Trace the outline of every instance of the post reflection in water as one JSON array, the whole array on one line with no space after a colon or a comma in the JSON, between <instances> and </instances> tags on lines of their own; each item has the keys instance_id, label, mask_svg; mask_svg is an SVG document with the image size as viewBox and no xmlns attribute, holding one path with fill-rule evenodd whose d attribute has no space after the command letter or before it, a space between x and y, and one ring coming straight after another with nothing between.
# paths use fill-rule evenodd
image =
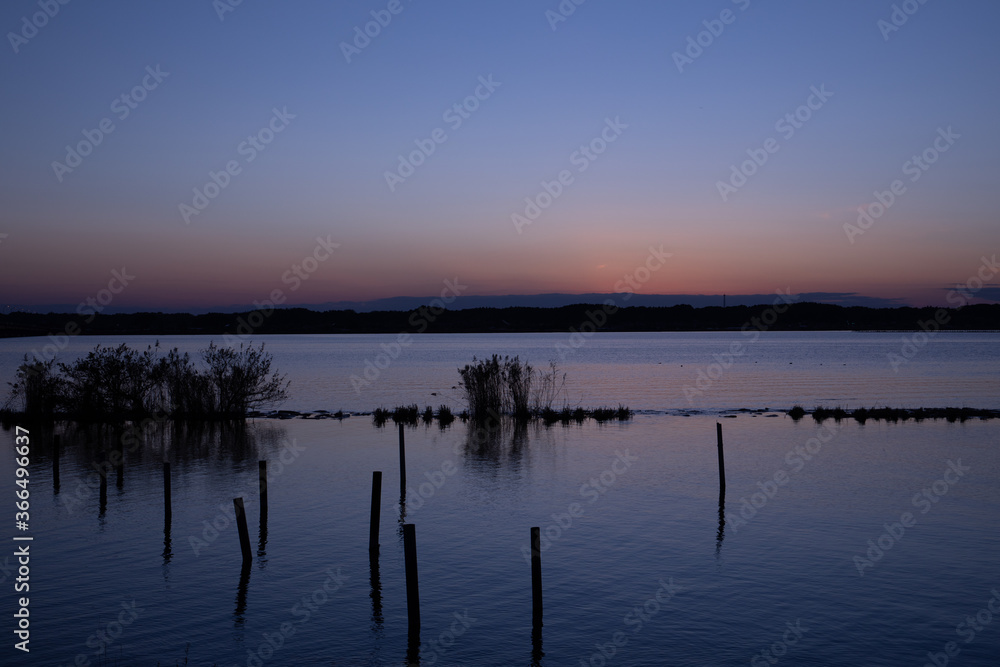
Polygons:
<instances>
[{"instance_id":1,"label":"post reflection in water","mask_svg":"<svg viewBox=\"0 0 1000 667\"><path fill-rule=\"evenodd\" d=\"M532 633L532 650L531 667L541 667L541 661L545 654L543 650L542 633L542 626L533 624Z\"/></svg>"},{"instance_id":2,"label":"post reflection in water","mask_svg":"<svg viewBox=\"0 0 1000 667\"><path fill-rule=\"evenodd\" d=\"M99 475L100 479L99 486L99 517L103 526L103 521L107 507L107 481L106 456L103 450L99 456Z\"/></svg>"},{"instance_id":3,"label":"post reflection in water","mask_svg":"<svg viewBox=\"0 0 1000 667\"><path fill-rule=\"evenodd\" d=\"M266 552L266 548L268 532L267 524L268 514L267 506L260 506L260 515L259 534L257 554L259 567L263 570L266 566L267 561Z\"/></svg>"},{"instance_id":4,"label":"post reflection in water","mask_svg":"<svg viewBox=\"0 0 1000 667\"><path fill-rule=\"evenodd\" d=\"M113 438L112 442L117 443L117 448L113 450L114 458L117 460L115 468L116 472L116 487L120 496L124 489L124 474L125 452L125 446L121 431L116 428L113 433Z\"/></svg>"},{"instance_id":5,"label":"post reflection in water","mask_svg":"<svg viewBox=\"0 0 1000 667\"><path fill-rule=\"evenodd\" d=\"M420 665L420 635L419 630L412 630L408 632L408 641L406 655L406 665L411 666Z\"/></svg>"},{"instance_id":6,"label":"post reflection in water","mask_svg":"<svg viewBox=\"0 0 1000 667\"><path fill-rule=\"evenodd\" d=\"M151 495L154 503L162 474L163 512L163 546L161 554L164 580L169 578L169 566L173 559L172 520L173 509L172 488L172 460L182 467L193 462L211 462L232 471L245 462L275 452L287 438L285 429L271 424L256 424L250 427L245 424L160 422L152 424L133 434L136 439L131 440L119 430L99 425L67 422L65 434L53 436L51 441L53 496L60 493L60 467L63 459L69 457L71 465L88 470L98 491L98 524L102 531L108 522L116 520L117 514L108 512L108 478L115 470L118 492L114 506L135 499L126 496ZM266 505L261 512L257 557L261 567L265 567L268 532ZM130 467L129 474L148 478L143 484L132 484L127 490L124 484L126 466ZM245 601L247 581L241 581L239 600ZM237 610L241 610L245 603L238 601ZM105 449L106 443L113 443L110 449Z\"/></svg>"},{"instance_id":7,"label":"post reflection in water","mask_svg":"<svg viewBox=\"0 0 1000 667\"><path fill-rule=\"evenodd\" d=\"M724 510L725 500L725 496L724 492L720 492L718 508L718 525L716 545L716 555L717 559L721 555L721 550L724 539L725 517Z\"/></svg>"},{"instance_id":8,"label":"post reflection in water","mask_svg":"<svg viewBox=\"0 0 1000 667\"><path fill-rule=\"evenodd\" d=\"M403 529L403 525L406 521L406 497L404 492L400 497L400 512L398 522L398 528L397 532L401 542L402 539Z\"/></svg>"},{"instance_id":9,"label":"post reflection in water","mask_svg":"<svg viewBox=\"0 0 1000 667\"><path fill-rule=\"evenodd\" d=\"M170 465L169 461L163 461L163 468L164 504L164 547L163 554L164 566L168 565L172 557L171 546L171 535L172 509L171 488Z\"/></svg>"},{"instance_id":10,"label":"post reflection in water","mask_svg":"<svg viewBox=\"0 0 1000 667\"><path fill-rule=\"evenodd\" d=\"M163 563L164 566L169 565L172 557L171 534L171 525L172 521L169 509L165 512L164 523L164 548L162 553Z\"/></svg>"},{"instance_id":11,"label":"post reflection in water","mask_svg":"<svg viewBox=\"0 0 1000 667\"><path fill-rule=\"evenodd\" d=\"M165 517L164 530L164 548L162 553L163 563L164 567L168 566L172 557L171 534L171 519L169 515ZM166 579L167 573L165 570L164 575Z\"/></svg>"},{"instance_id":12,"label":"post reflection in water","mask_svg":"<svg viewBox=\"0 0 1000 667\"><path fill-rule=\"evenodd\" d=\"M61 443L61 436L55 435L53 439L52 466L53 482L53 491L55 495L58 495L60 490L60 472L59 468Z\"/></svg>"},{"instance_id":13,"label":"post reflection in water","mask_svg":"<svg viewBox=\"0 0 1000 667\"><path fill-rule=\"evenodd\" d=\"M236 605L234 613L234 626L241 629L245 623L245 613L247 605L247 598L251 569L250 564L245 564L241 569L237 591L236 601Z\"/></svg>"},{"instance_id":14,"label":"post reflection in water","mask_svg":"<svg viewBox=\"0 0 1000 667\"><path fill-rule=\"evenodd\" d=\"M370 595L372 608L371 623L371 628L377 635L381 635L383 628L384 620L382 608L382 588L380 578L380 573L379 560L377 554L370 554Z\"/></svg>"},{"instance_id":15,"label":"post reflection in water","mask_svg":"<svg viewBox=\"0 0 1000 667\"><path fill-rule=\"evenodd\" d=\"M265 569L267 561L266 556L267 532L268 498L267 460L260 460L258 464L259 510L260 517L258 547L257 554L259 565L261 569Z\"/></svg>"}]
</instances>

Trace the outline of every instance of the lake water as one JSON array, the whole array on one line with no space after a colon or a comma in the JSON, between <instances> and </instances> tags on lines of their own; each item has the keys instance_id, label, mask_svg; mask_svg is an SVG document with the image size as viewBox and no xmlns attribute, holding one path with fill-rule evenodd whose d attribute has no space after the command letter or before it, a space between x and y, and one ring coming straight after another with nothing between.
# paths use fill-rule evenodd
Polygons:
<instances>
[{"instance_id":1,"label":"lake water","mask_svg":"<svg viewBox=\"0 0 1000 667\"><path fill-rule=\"evenodd\" d=\"M462 406L457 369L473 360L495 354L515 355L543 370L554 360L566 374L566 390L560 401L587 407L623 402L634 410L671 412L696 410L716 412L741 408L789 408L796 404L858 407L888 404L894 407L927 407L964 406L1000 409L1000 333L940 333L905 347L913 333L765 332L756 339L740 332L596 334L588 338L555 333L494 335L488 334L449 334L412 336L408 345L398 345L396 335L282 335L257 337L274 356L276 368L291 378L290 400L282 407L297 410L364 411L403 404ZM57 359L68 361L87 353L97 344L112 345L124 342L141 349L159 340L163 348L177 347L196 356L211 340L197 336L72 337ZM24 354L45 354L46 338L0 339L0 379L10 378Z\"/></svg>"},{"instance_id":2,"label":"lake water","mask_svg":"<svg viewBox=\"0 0 1000 667\"><path fill-rule=\"evenodd\" d=\"M1000 653L1000 585L1000 429L997 422L796 422L777 412L721 418L718 414L742 407L778 409L794 404L1000 407L997 334L940 334L894 372L885 355L899 351L901 334L773 334L759 338L690 403L682 392L742 335L737 333L596 335L564 360L569 402L586 406L623 403L644 411L628 423L537 426L482 435L462 422L406 428L408 502L404 520L416 526L421 602L420 664L429 665L813 665L924 665L932 654L955 653L950 665L993 665ZM121 437L109 430L31 427L31 654L4 647L4 665L406 665L408 650L397 431L357 416L342 420L255 420L243 433L152 429L108 476L103 500L95 464ZM348 380L394 336L265 337L276 363L293 380L289 409L367 410L377 405L459 403L456 368L476 354L509 353L544 367L563 336L525 335L419 337L358 396ZM532 639L530 566L524 557L531 525L542 527L545 613L540 645ZM367 549L372 470L383 470L381 554L373 573ZM230 517L233 497L245 497L254 555L248 578L241 575L239 539ZM724 426L727 485L721 525L715 422ZM36 340L0 341L3 379ZM257 473L260 459L269 460L271 477L265 522L258 502ZM9 497L15 494L14 459L0 458L0 481ZM171 518L164 518L163 460L171 462ZM10 541L0 578L13 586L16 542ZM202 338L161 338L161 343L196 350ZM91 349L96 339L76 339L65 357ZM56 486L52 435L62 435ZM18 594L8 589L8 639ZM0 436L14 448L13 429Z\"/></svg>"}]
</instances>

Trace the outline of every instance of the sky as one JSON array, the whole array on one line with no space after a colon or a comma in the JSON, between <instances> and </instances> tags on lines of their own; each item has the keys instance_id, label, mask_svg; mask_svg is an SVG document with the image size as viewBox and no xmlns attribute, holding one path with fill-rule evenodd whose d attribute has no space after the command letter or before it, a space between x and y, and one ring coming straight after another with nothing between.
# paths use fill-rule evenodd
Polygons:
<instances>
[{"instance_id":1,"label":"sky","mask_svg":"<svg viewBox=\"0 0 1000 667\"><path fill-rule=\"evenodd\" d=\"M0 5L3 151L0 166L0 306L32 308L97 300L106 308L185 309L269 301L288 305L442 294L481 295L564 293L720 294L833 293L889 303L942 306L958 284L977 302L1000 298L997 274L1000 131L997 127L1000 5L986 0L687 1L567 0L288 2L187 0L165 3L8 0Z\"/></svg>"}]
</instances>

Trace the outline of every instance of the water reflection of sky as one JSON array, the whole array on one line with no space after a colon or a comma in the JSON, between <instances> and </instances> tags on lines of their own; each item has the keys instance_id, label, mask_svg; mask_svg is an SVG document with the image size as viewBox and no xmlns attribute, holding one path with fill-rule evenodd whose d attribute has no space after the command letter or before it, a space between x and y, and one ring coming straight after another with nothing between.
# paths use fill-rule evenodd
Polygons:
<instances>
[{"instance_id":1,"label":"water reflection of sky","mask_svg":"<svg viewBox=\"0 0 1000 667\"><path fill-rule=\"evenodd\" d=\"M507 428L480 437L463 425L406 428L408 520L416 526L420 577L423 655L429 665L431 645L462 613L474 620L434 664L519 664L532 658L530 571L523 552L531 525L542 527L545 604L542 665L575 665L623 631L620 664L656 664L668 653L675 664L744 664L796 623L807 629L788 655L797 664L891 664L921 660L956 639L955 625L985 605L996 582L999 454L996 422L854 423L821 430L812 420L742 416L724 422L727 482L726 523L720 536L715 419L641 415L629 424ZM60 491L53 494L52 450L37 433L31 473L36 559L32 561L33 626L44 638L31 657L45 664L69 664L78 652L97 660L85 643L133 600L142 612L107 649L128 663L180 660L241 664L286 622L293 628L271 663L402 664L406 649L406 613L399 503L398 438L395 428L375 429L366 418L337 421L257 421L242 433L209 429L152 435L144 450L127 452L121 475L110 473L103 511L99 489L86 486L91 461L114 434L65 431L59 463ZM379 572L371 572L367 547L372 470L383 470ZM229 515L236 495L245 496L254 561L247 577L241 577L239 540ZM855 563L905 511L916 520L861 577ZM924 514L912 498L944 477L949 459L969 468ZM997 654L996 634L985 630L961 650L969 665ZM268 459L270 476L266 527L257 500L258 458ZM650 618L628 613L654 599L662 581L677 590ZM162 459L171 461L171 515L165 524Z\"/></svg>"},{"instance_id":2,"label":"water reflection of sky","mask_svg":"<svg viewBox=\"0 0 1000 667\"><path fill-rule=\"evenodd\" d=\"M739 332L641 333L600 333L561 358L557 346L567 342L568 334L458 334L417 336L395 359L381 358L384 344L395 342L396 335L290 336L259 336L274 356L274 368L291 379L290 398L282 407L295 410L364 411L407 404L463 406L457 368L492 354L516 355L543 371L555 360L566 375L565 389L555 403L592 407L623 403L636 410L668 411L697 410L706 411L824 405L854 408L881 405L911 408L961 406L1000 409L1000 333L940 333L894 369L889 354L901 355L904 333L767 332L755 340ZM58 359L66 362L93 349L94 345L125 342L143 348L159 340L164 349L176 346L195 357L210 339L196 336L131 337L73 337ZM0 377L11 377L24 354L43 347L47 339L0 339ZM741 345L739 354L732 354L733 343ZM352 377L369 381L355 385Z\"/></svg>"}]
</instances>

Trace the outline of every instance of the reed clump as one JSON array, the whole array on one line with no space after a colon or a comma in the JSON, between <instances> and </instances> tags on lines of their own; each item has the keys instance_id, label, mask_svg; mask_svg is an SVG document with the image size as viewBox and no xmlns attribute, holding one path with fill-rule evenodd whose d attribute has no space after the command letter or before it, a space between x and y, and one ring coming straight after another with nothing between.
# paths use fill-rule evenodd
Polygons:
<instances>
[{"instance_id":1,"label":"reed clump","mask_svg":"<svg viewBox=\"0 0 1000 667\"><path fill-rule=\"evenodd\" d=\"M627 421L634 414L628 407L620 404L617 408L605 407L587 409L580 407L572 408L564 404L560 410L554 409L553 404L564 390L566 377L553 361L546 371L538 371L526 362L521 362L518 356L510 357L493 354L488 360L473 358L473 362L460 369L461 385L464 390L469 418L479 422L507 415L519 424L538 418L545 424L574 422L581 423L590 417L600 422L614 420Z\"/></svg>"},{"instance_id":2,"label":"reed clump","mask_svg":"<svg viewBox=\"0 0 1000 667\"><path fill-rule=\"evenodd\" d=\"M451 423L456 419L450 408L446 405L443 404L438 407L437 416L440 425L444 427Z\"/></svg>"},{"instance_id":3,"label":"reed clump","mask_svg":"<svg viewBox=\"0 0 1000 667\"><path fill-rule=\"evenodd\" d=\"M416 404L412 404L408 406L397 406L392 412L392 420L397 424L401 423L411 425L416 425L420 417L420 410Z\"/></svg>"},{"instance_id":4,"label":"reed clump","mask_svg":"<svg viewBox=\"0 0 1000 667\"><path fill-rule=\"evenodd\" d=\"M494 414L509 415L519 420L527 420L531 415L529 404L533 369L527 362L521 363L518 357L500 356L495 354L489 359L480 360L474 357L473 362L460 369L461 385L464 390L470 418L477 422L484 421Z\"/></svg>"},{"instance_id":5,"label":"reed clump","mask_svg":"<svg viewBox=\"0 0 1000 667\"><path fill-rule=\"evenodd\" d=\"M239 348L211 345L201 351L201 364L176 348L163 353L158 343L141 352L124 344L115 347L99 345L85 356L71 363L31 360L26 356L17 369L3 410L30 418L65 418L80 421L105 422L140 419L152 416L184 420L244 419L251 410L286 400L289 383L284 375L271 371L272 358L262 344L258 347L240 344Z\"/></svg>"}]
</instances>

